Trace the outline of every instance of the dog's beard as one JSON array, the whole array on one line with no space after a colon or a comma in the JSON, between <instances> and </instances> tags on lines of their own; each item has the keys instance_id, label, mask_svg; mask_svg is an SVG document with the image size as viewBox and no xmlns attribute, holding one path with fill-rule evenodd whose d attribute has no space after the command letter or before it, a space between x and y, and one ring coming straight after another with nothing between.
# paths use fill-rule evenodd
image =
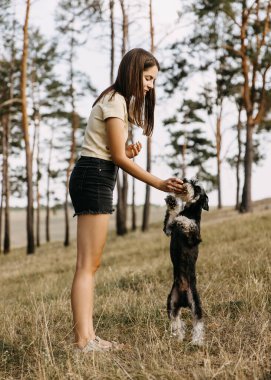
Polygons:
<instances>
[{"instance_id":1,"label":"dog's beard","mask_svg":"<svg viewBox=\"0 0 271 380\"><path fill-rule=\"evenodd\" d=\"M184 202L189 203L193 201L195 195L194 188L190 183L186 183L182 186L185 188L186 192L185 194L178 194L178 197Z\"/></svg>"}]
</instances>

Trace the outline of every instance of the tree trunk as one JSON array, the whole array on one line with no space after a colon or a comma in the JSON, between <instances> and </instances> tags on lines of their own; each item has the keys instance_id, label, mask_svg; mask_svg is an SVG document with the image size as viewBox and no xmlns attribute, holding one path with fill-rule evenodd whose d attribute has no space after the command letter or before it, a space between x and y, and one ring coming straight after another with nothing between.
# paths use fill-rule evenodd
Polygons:
<instances>
[{"instance_id":1,"label":"tree trunk","mask_svg":"<svg viewBox=\"0 0 271 380\"><path fill-rule=\"evenodd\" d=\"M238 110L238 115L237 132L238 152L237 156L236 169L236 181L237 185L236 190L236 202L235 209L238 210L240 209L240 168L242 151L241 136L241 126L242 128L241 119L241 113L242 109L241 106Z\"/></svg>"},{"instance_id":2,"label":"tree trunk","mask_svg":"<svg viewBox=\"0 0 271 380\"><path fill-rule=\"evenodd\" d=\"M50 187L51 167L51 161L53 145L53 139L54 133L52 130L52 135L50 143L49 152L48 164L47 169L47 182L46 201L46 224L45 228L46 242L50 242Z\"/></svg>"},{"instance_id":3,"label":"tree trunk","mask_svg":"<svg viewBox=\"0 0 271 380\"><path fill-rule=\"evenodd\" d=\"M115 49L115 42L114 44L115 39L115 35L114 18L114 0L110 0L110 19L111 37L111 46L110 73L110 85L112 85L114 81L114 75Z\"/></svg>"},{"instance_id":4,"label":"tree trunk","mask_svg":"<svg viewBox=\"0 0 271 380\"><path fill-rule=\"evenodd\" d=\"M128 34L128 15L126 11L125 5L125 1L124 0L120 0L120 4L122 13L122 56L124 56L127 50Z\"/></svg>"},{"instance_id":5,"label":"tree trunk","mask_svg":"<svg viewBox=\"0 0 271 380\"><path fill-rule=\"evenodd\" d=\"M251 190L252 176L253 151L253 125L250 124L252 117L248 115L248 122L246 132L246 146L245 150L244 169L244 183L242 197L242 201L240 207L240 212L244 213L245 212L251 212L252 210Z\"/></svg>"},{"instance_id":6,"label":"tree trunk","mask_svg":"<svg viewBox=\"0 0 271 380\"><path fill-rule=\"evenodd\" d=\"M145 197L145 201L143 211L142 232L147 231L149 228L150 206L150 190L151 192L150 186L146 184ZM149 0L149 14L150 38L151 44L150 49L151 53L154 53L154 32L153 19L152 4L152 0ZM151 137L148 137L147 142L147 158L146 169L149 173L151 170L151 146L152 142Z\"/></svg>"},{"instance_id":7,"label":"tree trunk","mask_svg":"<svg viewBox=\"0 0 271 380\"><path fill-rule=\"evenodd\" d=\"M10 194L9 185L9 144L10 118L10 114L8 113L4 115L3 122L3 130L5 131L3 135L3 173L3 183L2 185L4 190L3 195L4 201L4 247L3 249L5 254L10 253L10 224L9 201L9 192Z\"/></svg>"},{"instance_id":8,"label":"tree trunk","mask_svg":"<svg viewBox=\"0 0 271 380\"><path fill-rule=\"evenodd\" d=\"M117 233L119 235L123 235L127 233L127 206L128 184L128 177L127 173L120 169L118 172L117 181L117 190L118 194L117 205L117 215L116 215ZM125 8L125 4L124 0L120 0L120 4L122 13L122 57L126 52L127 48L128 34L128 16ZM122 172L122 182L120 179Z\"/></svg>"},{"instance_id":9,"label":"tree trunk","mask_svg":"<svg viewBox=\"0 0 271 380\"><path fill-rule=\"evenodd\" d=\"M2 251L2 224L3 206L4 188L4 160L3 158L2 167L2 182L1 191L0 208L0 255ZM3 125L2 120L2 118L1 117L0 126L2 125L3 130L2 143L2 151L4 154L4 138L5 138L4 134L5 134Z\"/></svg>"},{"instance_id":10,"label":"tree trunk","mask_svg":"<svg viewBox=\"0 0 271 380\"><path fill-rule=\"evenodd\" d=\"M69 219L68 198L69 196L69 180L72 166L74 165L75 157L75 149L76 145L75 134L78 124L78 117L74 109L74 100L72 96L72 104L73 108L72 117L72 128L71 143L70 156L69 163L66 174L66 185L65 204L64 208L65 214L65 235L64 246L69 246L70 242L70 238Z\"/></svg>"},{"instance_id":11,"label":"tree trunk","mask_svg":"<svg viewBox=\"0 0 271 380\"><path fill-rule=\"evenodd\" d=\"M21 84L22 106L22 122L23 134L25 143L26 163L27 196L27 253L31 254L35 252L34 238L33 217L33 193L32 170L32 156L30 148L29 133L28 119L27 110L27 99L26 95L27 79L27 68L28 46L28 28L30 5L30 0L26 0L26 13L24 27L23 51L21 69Z\"/></svg>"},{"instance_id":12,"label":"tree trunk","mask_svg":"<svg viewBox=\"0 0 271 380\"><path fill-rule=\"evenodd\" d=\"M217 173L217 179L218 199L218 209L221 209L222 207L221 187L221 141L222 137L221 132L221 128L222 108L222 104L221 107L218 117L217 115L216 126L216 153Z\"/></svg>"},{"instance_id":13,"label":"tree trunk","mask_svg":"<svg viewBox=\"0 0 271 380\"><path fill-rule=\"evenodd\" d=\"M2 216L3 212L2 214L3 208L3 179L2 181L1 195L0 204L0 255L2 252ZM3 170L2 172L2 180L3 178Z\"/></svg>"},{"instance_id":14,"label":"tree trunk","mask_svg":"<svg viewBox=\"0 0 271 380\"><path fill-rule=\"evenodd\" d=\"M124 204L123 189L121 185L120 177L120 173L118 173L117 180L118 201L117 204L116 223L116 231L117 235L125 235L127 232L126 221L126 217L125 212L126 208Z\"/></svg>"},{"instance_id":15,"label":"tree trunk","mask_svg":"<svg viewBox=\"0 0 271 380\"><path fill-rule=\"evenodd\" d=\"M132 208L131 210L132 214L132 231L135 231L137 229L136 220L136 213L135 196L135 182L136 182L134 177L132 177Z\"/></svg>"},{"instance_id":16,"label":"tree trunk","mask_svg":"<svg viewBox=\"0 0 271 380\"><path fill-rule=\"evenodd\" d=\"M37 218L36 223L36 244L38 248L40 245L40 193L39 189L40 175L40 120L39 113L35 119L35 128L37 128L37 152L36 163L37 167L36 184L36 203L37 201L36 210L36 214Z\"/></svg>"},{"instance_id":17,"label":"tree trunk","mask_svg":"<svg viewBox=\"0 0 271 380\"><path fill-rule=\"evenodd\" d=\"M69 214L68 204L69 194L69 181L71 170L73 166L75 161L76 145L76 131L78 127L78 116L75 109L74 81L74 70L73 66L74 54L74 39L72 34L71 38L70 53L70 57L69 61L70 65L70 87L71 109L72 109L71 114L71 138L70 155L68 167L66 173L66 178L65 201L64 207L65 217L65 233L64 246L69 246L70 242Z\"/></svg>"},{"instance_id":18,"label":"tree trunk","mask_svg":"<svg viewBox=\"0 0 271 380\"><path fill-rule=\"evenodd\" d=\"M36 81L36 67L32 61L31 84L31 95L33 107L33 111L34 133L32 153L32 157L35 157L35 147L37 152L36 154L36 181L35 185L36 191L36 245L38 248L40 245L40 194L39 190L40 172L40 119L41 121L40 113L40 109L39 98L40 100L39 91L39 85Z\"/></svg>"},{"instance_id":19,"label":"tree trunk","mask_svg":"<svg viewBox=\"0 0 271 380\"><path fill-rule=\"evenodd\" d=\"M145 201L143 211L143 215L142 228L141 228L143 232L148 230L149 229L149 225L150 205L150 186L146 184ZM148 137L147 142L147 162L146 169L149 173L151 170L151 139L152 138Z\"/></svg>"},{"instance_id":20,"label":"tree trunk","mask_svg":"<svg viewBox=\"0 0 271 380\"><path fill-rule=\"evenodd\" d=\"M4 197L5 201L4 218L4 254L9 253L11 248L10 245L10 208L9 204L10 194L9 164L9 153L10 145L9 138L10 140L11 120L11 110L9 104L7 111L6 123L4 123L3 128L5 132L3 134L3 170L4 176L2 185L4 189L4 194L2 193ZM9 100L12 100L14 96L14 71L15 53L16 23L14 14L13 18L12 27L11 55L11 58L9 74ZM0 245L3 243L0 237Z\"/></svg>"},{"instance_id":21,"label":"tree trunk","mask_svg":"<svg viewBox=\"0 0 271 380\"><path fill-rule=\"evenodd\" d=\"M132 231L135 231L137 227L136 224L136 213L135 196L135 187L136 181L135 177L132 177L132 203L131 207L132 221ZM132 145L134 142L133 131L133 127L131 124L130 129L130 139ZM134 162L134 157L133 160Z\"/></svg>"}]
</instances>

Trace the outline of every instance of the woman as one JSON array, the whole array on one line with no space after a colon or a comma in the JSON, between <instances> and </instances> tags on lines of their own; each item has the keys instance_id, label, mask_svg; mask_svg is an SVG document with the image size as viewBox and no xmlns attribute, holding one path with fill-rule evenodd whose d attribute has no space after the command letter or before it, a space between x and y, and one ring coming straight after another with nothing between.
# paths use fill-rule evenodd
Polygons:
<instances>
[{"instance_id":1,"label":"woman","mask_svg":"<svg viewBox=\"0 0 271 380\"><path fill-rule=\"evenodd\" d=\"M116 81L99 96L93 106L85 133L81 156L75 166L71 175L69 189L77 220L77 264L71 292L71 299L74 323L75 342L78 350L83 352L96 351L104 351L114 348L114 344L96 336L93 324L94 276L100 264L102 252L105 244L108 228L109 216L113 211L112 206L113 192L119 167L136 178L164 192L182 192L182 181L176 178L163 180L147 172L130 159L138 155L142 147L140 142L126 146L126 142L128 135L128 121L142 128L147 136L152 134L154 122L155 90L154 85L159 69L159 63L153 55L142 49L132 49L123 58L120 64Z\"/></svg>"}]
</instances>

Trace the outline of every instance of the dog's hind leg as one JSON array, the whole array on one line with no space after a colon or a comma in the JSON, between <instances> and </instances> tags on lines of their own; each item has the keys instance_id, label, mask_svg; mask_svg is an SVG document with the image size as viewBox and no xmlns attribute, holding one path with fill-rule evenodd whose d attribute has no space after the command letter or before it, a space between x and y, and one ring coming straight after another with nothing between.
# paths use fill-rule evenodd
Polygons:
<instances>
[{"instance_id":1,"label":"dog's hind leg","mask_svg":"<svg viewBox=\"0 0 271 380\"><path fill-rule=\"evenodd\" d=\"M180 293L176 284L173 284L173 286L167 300L167 308L168 316L170 320L170 323L171 335L175 337L180 341L184 341L183 340L185 336L185 324L181 317L180 295Z\"/></svg>"},{"instance_id":2,"label":"dog's hind leg","mask_svg":"<svg viewBox=\"0 0 271 380\"><path fill-rule=\"evenodd\" d=\"M195 286L191 287L193 288L189 288L188 293L189 307L190 305L193 317L193 326L192 343L196 345L201 346L204 344L204 324L202 318L202 310L199 295Z\"/></svg>"}]
</instances>

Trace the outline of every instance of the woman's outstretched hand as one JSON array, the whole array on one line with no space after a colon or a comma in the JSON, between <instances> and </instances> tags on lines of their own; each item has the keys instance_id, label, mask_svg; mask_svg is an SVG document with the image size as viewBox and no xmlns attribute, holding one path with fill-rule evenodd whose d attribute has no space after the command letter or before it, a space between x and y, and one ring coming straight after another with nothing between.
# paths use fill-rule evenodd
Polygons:
<instances>
[{"instance_id":1,"label":"woman's outstretched hand","mask_svg":"<svg viewBox=\"0 0 271 380\"><path fill-rule=\"evenodd\" d=\"M136 142L136 143L128 145L126 148L126 156L129 158L133 158L137 156L140 152L142 148L142 144L140 142Z\"/></svg>"},{"instance_id":2,"label":"woman's outstretched hand","mask_svg":"<svg viewBox=\"0 0 271 380\"><path fill-rule=\"evenodd\" d=\"M177 194L184 193L186 190L183 185L183 181L181 179L175 178L170 178L166 180L162 180L159 187L159 190L166 192L173 192Z\"/></svg>"}]
</instances>

